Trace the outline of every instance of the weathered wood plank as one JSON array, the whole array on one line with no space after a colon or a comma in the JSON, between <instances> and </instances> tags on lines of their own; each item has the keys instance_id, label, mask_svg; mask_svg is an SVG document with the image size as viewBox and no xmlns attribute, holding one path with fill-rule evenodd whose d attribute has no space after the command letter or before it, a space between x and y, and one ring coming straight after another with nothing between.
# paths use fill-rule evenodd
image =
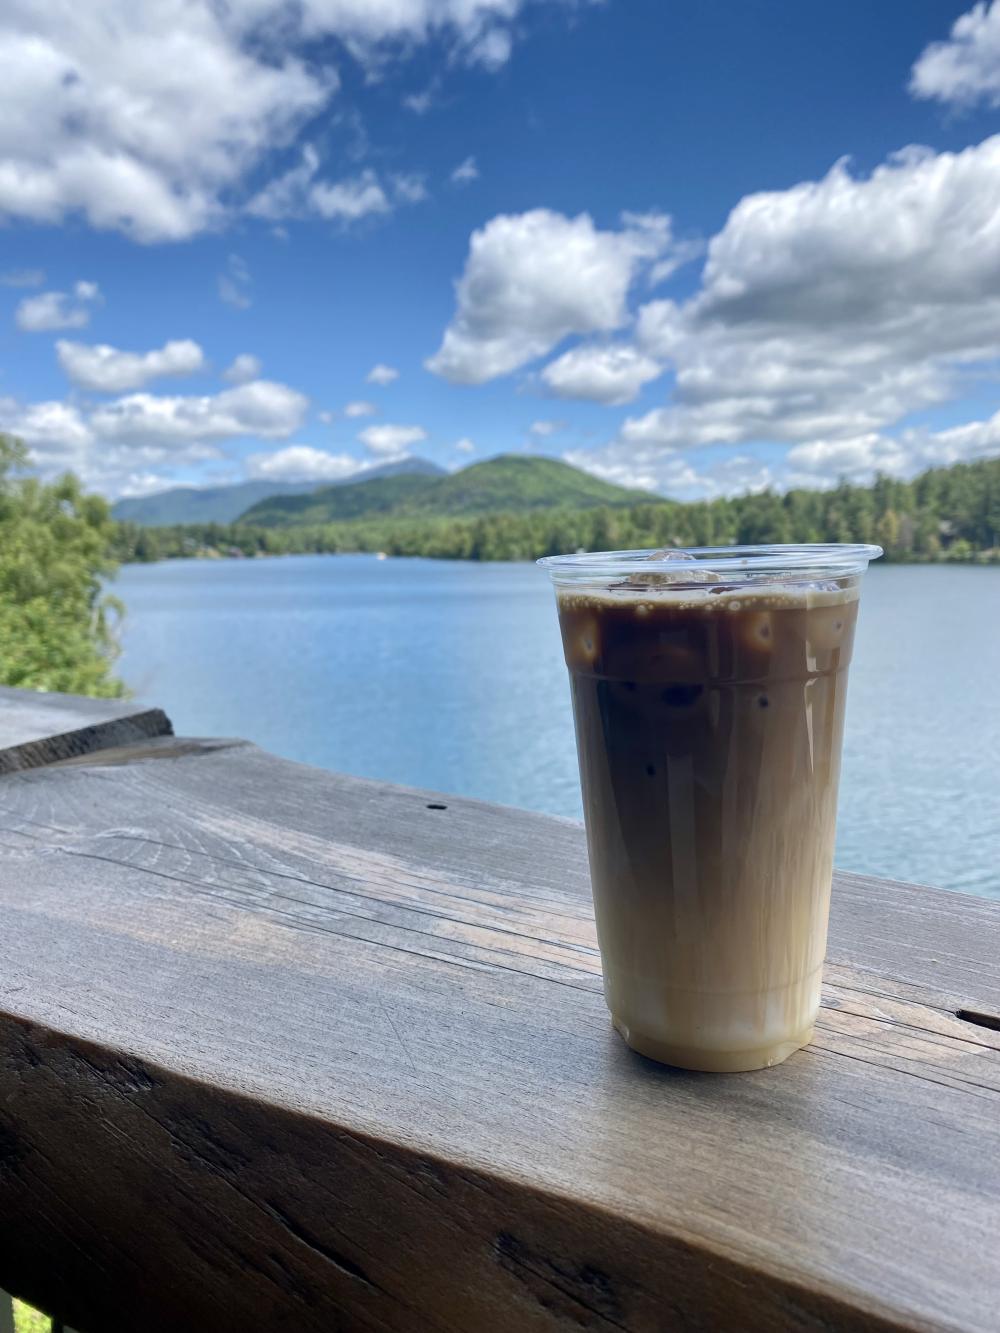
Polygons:
<instances>
[{"instance_id":1,"label":"weathered wood plank","mask_svg":"<svg viewBox=\"0 0 1000 1333\"><path fill-rule=\"evenodd\" d=\"M668 1071L632 1055L611 1032L602 1001L581 829L572 823L344 778L281 762L247 747L104 767L99 763L18 774L0 790L0 1280L85 1329L506 1330L995 1329L1000 1299L1000 1032L956 1018L959 1008L1000 1015L1000 905L850 876L838 880L825 1002L816 1043L777 1070L723 1078Z\"/></svg>"},{"instance_id":2,"label":"weathered wood plank","mask_svg":"<svg viewBox=\"0 0 1000 1333\"><path fill-rule=\"evenodd\" d=\"M146 738L172 734L172 726L163 711L124 701L86 698L54 693L45 693L0 687L0 775L35 767Z\"/></svg>"}]
</instances>

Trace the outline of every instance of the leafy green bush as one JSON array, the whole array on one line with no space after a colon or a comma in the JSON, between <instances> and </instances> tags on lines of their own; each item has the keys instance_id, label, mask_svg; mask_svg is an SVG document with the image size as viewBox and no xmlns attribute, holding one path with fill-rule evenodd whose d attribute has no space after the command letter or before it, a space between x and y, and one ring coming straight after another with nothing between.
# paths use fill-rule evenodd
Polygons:
<instances>
[{"instance_id":1,"label":"leafy green bush","mask_svg":"<svg viewBox=\"0 0 1000 1333\"><path fill-rule=\"evenodd\" d=\"M77 479L69 474L49 484L22 474L26 453L18 440L0 434L0 685L110 697L122 696L124 686L110 673L117 650L114 629L121 605L104 591L103 580L116 569L110 549L114 530L107 503L100 497L84 494Z\"/></svg>"}]
</instances>

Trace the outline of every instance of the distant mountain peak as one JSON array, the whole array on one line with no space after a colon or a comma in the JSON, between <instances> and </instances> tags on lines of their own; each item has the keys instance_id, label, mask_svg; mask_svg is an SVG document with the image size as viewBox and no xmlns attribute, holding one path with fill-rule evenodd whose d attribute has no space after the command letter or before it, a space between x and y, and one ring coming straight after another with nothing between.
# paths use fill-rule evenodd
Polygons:
<instances>
[{"instance_id":1,"label":"distant mountain peak","mask_svg":"<svg viewBox=\"0 0 1000 1333\"><path fill-rule=\"evenodd\" d=\"M323 488L306 495L275 496L250 506L238 521L253 525L281 527L315 525L374 517L462 517L543 509L622 506L660 499L649 492L628 489L603 480L556 458L508 453L475 463L454 473L435 475L420 474L352 478L347 484Z\"/></svg>"},{"instance_id":2,"label":"distant mountain peak","mask_svg":"<svg viewBox=\"0 0 1000 1333\"><path fill-rule=\"evenodd\" d=\"M257 480L212 487L178 486L144 496L120 499L112 507L112 516L121 521L129 521L144 526L167 526L191 523L230 523L236 521L246 510L260 502L276 496L307 496L315 492L358 482L403 474L435 477L444 475L444 470L428 459L409 457L384 464L374 465L337 482L323 481L288 482Z\"/></svg>"}]
</instances>

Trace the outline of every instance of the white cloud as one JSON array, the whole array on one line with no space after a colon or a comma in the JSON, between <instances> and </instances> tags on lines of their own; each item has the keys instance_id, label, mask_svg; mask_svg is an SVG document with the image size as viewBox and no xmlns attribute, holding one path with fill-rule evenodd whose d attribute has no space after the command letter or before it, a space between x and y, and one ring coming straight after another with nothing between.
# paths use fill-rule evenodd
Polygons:
<instances>
[{"instance_id":1,"label":"white cloud","mask_svg":"<svg viewBox=\"0 0 1000 1333\"><path fill-rule=\"evenodd\" d=\"M469 47L469 55L471 60L484 66L488 69L494 70L506 63L510 56L512 48L512 38L508 28L494 27L489 29Z\"/></svg>"},{"instance_id":2,"label":"white cloud","mask_svg":"<svg viewBox=\"0 0 1000 1333\"><path fill-rule=\"evenodd\" d=\"M480 174L475 157L470 155L463 160L450 174L450 179L453 184L460 185L468 184L478 179Z\"/></svg>"},{"instance_id":3,"label":"white cloud","mask_svg":"<svg viewBox=\"0 0 1000 1333\"><path fill-rule=\"evenodd\" d=\"M457 452L465 454L475 453L476 447L473 441L467 437L463 437L457 441L454 447Z\"/></svg>"},{"instance_id":4,"label":"white cloud","mask_svg":"<svg viewBox=\"0 0 1000 1333\"><path fill-rule=\"evenodd\" d=\"M427 440L427 433L422 427L413 425L385 424L368 426L358 434L358 439L374 454L381 457L392 457L404 454L408 446Z\"/></svg>"},{"instance_id":5,"label":"white cloud","mask_svg":"<svg viewBox=\"0 0 1000 1333\"><path fill-rule=\"evenodd\" d=\"M157 377L194 374L205 369L207 364L201 346L189 339L169 341L162 348L143 353L125 352L106 344L90 345L61 339L56 342L57 357L63 370L73 382L83 388L106 393L118 393L137 388Z\"/></svg>"},{"instance_id":6,"label":"white cloud","mask_svg":"<svg viewBox=\"0 0 1000 1333\"><path fill-rule=\"evenodd\" d=\"M235 185L268 148L288 140L304 119L320 110L337 85L331 68L309 66L291 51L294 34L277 30L265 56L255 33L286 6L237 3L224 8L202 0L159 0L154 4L134 4L127 0L102 0L101 5L45 5L32 0L7 0L0 40L0 86L4 87L5 113L0 131L0 214L52 224L79 213L95 228L120 230L140 241L181 240L219 221L224 211L220 196ZM256 6L260 21L250 21Z\"/></svg>"},{"instance_id":7,"label":"white cloud","mask_svg":"<svg viewBox=\"0 0 1000 1333\"><path fill-rule=\"evenodd\" d=\"M661 215L624 215L620 231L600 231L586 213L572 219L543 208L517 215L498 215L472 235L465 270L457 285L457 311L438 352L427 361L427 368L457 383L479 384L510 372L551 350L568 335L611 331L622 327L629 319L627 297L631 285L643 266L662 256L670 244L670 220Z\"/></svg>"},{"instance_id":8,"label":"white cloud","mask_svg":"<svg viewBox=\"0 0 1000 1333\"><path fill-rule=\"evenodd\" d=\"M373 383L382 386L386 386L399 378L399 370L383 363L378 363L367 373L366 382Z\"/></svg>"},{"instance_id":9,"label":"white cloud","mask_svg":"<svg viewBox=\"0 0 1000 1333\"><path fill-rule=\"evenodd\" d=\"M242 257L232 252L227 258L226 269L218 276L217 287L219 298L225 303L236 309L248 309L252 303L250 288L252 281L248 265Z\"/></svg>"},{"instance_id":10,"label":"white cloud","mask_svg":"<svg viewBox=\"0 0 1000 1333\"><path fill-rule=\"evenodd\" d=\"M645 384L659 377L663 372L662 365L627 344L585 344L573 348L543 368L540 376L551 392L561 397L589 400L609 405L619 405L632 401Z\"/></svg>"},{"instance_id":11,"label":"white cloud","mask_svg":"<svg viewBox=\"0 0 1000 1333\"><path fill-rule=\"evenodd\" d=\"M343 410L345 418L355 418L368 416L376 413L377 409L375 405L367 401L356 400L347 403Z\"/></svg>"},{"instance_id":12,"label":"white cloud","mask_svg":"<svg viewBox=\"0 0 1000 1333\"><path fill-rule=\"evenodd\" d=\"M167 444L178 441L214 441L254 435L269 438L288 437L302 424L308 405L308 398L284 384L258 380L213 395L195 396L159 396L142 393L133 394L96 407L89 417L90 426L99 438L126 444Z\"/></svg>"},{"instance_id":13,"label":"white cloud","mask_svg":"<svg viewBox=\"0 0 1000 1333\"><path fill-rule=\"evenodd\" d=\"M670 450L711 444L768 441L792 445L880 436L911 413L946 402L962 389L969 371L992 363L1000 354L1000 136L953 154L912 148L894 155L868 177L854 177L841 162L822 180L742 199L709 247L701 289L689 302L652 301L638 311L635 340L640 351L671 366L676 380L668 404L624 423L619 441L637 448Z\"/></svg>"},{"instance_id":14,"label":"white cloud","mask_svg":"<svg viewBox=\"0 0 1000 1333\"><path fill-rule=\"evenodd\" d=\"M995 0L992 4L978 3L953 23L949 40L931 43L913 65L909 90L918 98L932 99L964 109L970 108L979 103L995 108L1000 106L1000 4Z\"/></svg>"},{"instance_id":15,"label":"white cloud","mask_svg":"<svg viewBox=\"0 0 1000 1333\"><path fill-rule=\"evenodd\" d=\"M460 62L496 68L509 57L514 23L526 0L231 0L225 6L209 0L163 0L139 5L130 0L104 0L98 5L43 4L36 0L7 0L0 32L0 76L5 112L0 128L0 216L54 224L78 215L94 228L120 230L139 242L178 241L220 225L241 208L246 181L270 152L289 147L304 124L328 107L340 83L331 59L331 37L374 74L390 60L406 57L418 43L439 42L441 67Z\"/></svg>"},{"instance_id":16,"label":"white cloud","mask_svg":"<svg viewBox=\"0 0 1000 1333\"><path fill-rule=\"evenodd\" d=\"M70 450L90 443L92 435L81 411L76 406L56 401L45 401L22 406L14 398L0 398L0 428L22 438L33 448Z\"/></svg>"},{"instance_id":17,"label":"white cloud","mask_svg":"<svg viewBox=\"0 0 1000 1333\"><path fill-rule=\"evenodd\" d=\"M40 269L12 269L0 274L0 286L15 288L26 288L40 286L45 282L45 271Z\"/></svg>"},{"instance_id":18,"label":"white cloud","mask_svg":"<svg viewBox=\"0 0 1000 1333\"><path fill-rule=\"evenodd\" d=\"M543 438L550 436L563 430L566 426L565 421L549 420L535 420L529 427L529 432L534 435Z\"/></svg>"},{"instance_id":19,"label":"white cloud","mask_svg":"<svg viewBox=\"0 0 1000 1333\"><path fill-rule=\"evenodd\" d=\"M328 410L323 410L317 413L319 421L327 426L333 423L335 419L335 413Z\"/></svg>"},{"instance_id":20,"label":"white cloud","mask_svg":"<svg viewBox=\"0 0 1000 1333\"><path fill-rule=\"evenodd\" d=\"M150 481L155 477L161 487L164 483L163 475L152 469L194 465L219 456L217 446L198 440L177 440L164 444L142 442L122 443L102 438L84 411L74 405L53 401L22 405L11 399L0 399L0 428L18 436L28 443L30 460L43 477L51 477L69 469L75 472L87 486L109 495L144 492L156 488Z\"/></svg>"},{"instance_id":21,"label":"white cloud","mask_svg":"<svg viewBox=\"0 0 1000 1333\"><path fill-rule=\"evenodd\" d=\"M96 283L81 280L75 284L72 294L60 291L51 291L23 299L16 308L15 319L18 327L23 331L41 332L84 327L89 323L92 307L100 301L100 292Z\"/></svg>"},{"instance_id":22,"label":"white cloud","mask_svg":"<svg viewBox=\"0 0 1000 1333\"><path fill-rule=\"evenodd\" d=\"M259 378L262 370L261 360L255 355L247 353L242 353L237 355L223 373L223 378L231 383L242 384Z\"/></svg>"},{"instance_id":23,"label":"white cloud","mask_svg":"<svg viewBox=\"0 0 1000 1333\"><path fill-rule=\"evenodd\" d=\"M1000 452L1000 411L988 420L972 422L933 432L923 429L908 429L893 437L874 432L859 437L837 440L818 440L798 445L788 451L786 462L801 483L813 485L833 482L843 477L859 483L869 482L877 472L899 477L908 477L926 468L946 465L994 455Z\"/></svg>"},{"instance_id":24,"label":"white cloud","mask_svg":"<svg viewBox=\"0 0 1000 1333\"><path fill-rule=\"evenodd\" d=\"M307 445L292 445L276 451L251 455L246 460L248 473L253 478L288 481L308 481L341 480L361 470L363 465L357 460L346 454L333 454Z\"/></svg>"},{"instance_id":25,"label":"white cloud","mask_svg":"<svg viewBox=\"0 0 1000 1333\"><path fill-rule=\"evenodd\" d=\"M368 215L389 212L389 201L374 171L367 169L357 177L336 182L318 182L311 187L309 198L312 206L320 217L348 222L355 221Z\"/></svg>"},{"instance_id":26,"label":"white cloud","mask_svg":"<svg viewBox=\"0 0 1000 1333\"><path fill-rule=\"evenodd\" d=\"M765 461L749 453L718 459L716 450L674 451L655 444L616 442L598 449L567 451L564 460L617 484L643 487L683 500L742 494L772 488L781 491L794 487L825 488L843 479L862 485L870 484L879 473L906 480L928 469L1000 454L1000 411L991 418L934 431L912 427L892 436L877 431L846 438L813 440L789 447L782 457Z\"/></svg>"},{"instance_id":27,"label":"white cloud","mask_svg":"<svg viewBox=\"0 0 1000 1333\"><path fill-rule=\"evenodd\" d=\"M367 168L355 176L334 181L316 178L320 167L320 157L313 145L307 143L302 150L300 163L273 180L248 203L247 210L255 216L270 219L315 217L345 223L356 222L369 215L386 214L398 203L415 203L426 197L426 190L421 179L411 175L393 175L384 185L374 170Z\"/></svg>"},{"instance_id":28,"label":"white cloud","mask_svg":"<svg viewBox=\"0 0 1000 1333\"><path fill-rule=\"evenodd\" d=\"M434 96L432 89L428 88L422 92L408 95L402 99L402 103L405 108L421 116L427 113L433 104Z\"/></svg>"},{"instance_id":29,"label":"white cloud","mask_svg":"<svg viewBox=\"0 0 1000 1333\"><path fill-rule=\"evenodd\" d=\"M709 460L703 455L693 458L689 455L667 454L658 449L622 449L620 445L602 450L572 450L563 454L564 460L606 480L626 487L644 489L682 502L750 493L780 487L784 473L750 455L739 455L718 460Z\"/></svg>"},{"instance_id":30,"label":"white cloud","mask_svg":"<svg viewBox=\"0 0 1000 1333\"><path fill-rule=\"evenodd\" d=\"M404 203L417 203L429 198L424 177L416 173L395 173L390 176L390 184L396 201Z\"/></svg>"},{"instance_id":31,"label":"white cloud","mask_svg":"<svg viewBox=\"0 0 1000 1333\"><path fill-rule=\"evenodd\" d=\"M305 417L309 399L286 385L259 380L208 396L162 396L146 393L130 394L95 405L53 401L23 404L11 398L0 399L0 428L22 437L29 446L33 463L45 477L71 468L88 485L113 495L147 489L150 475L159 475L161 484L168 484L172 470L220 458L220 444L241 438L284 439L296 432Z\"/></svg>"}]
</instances>

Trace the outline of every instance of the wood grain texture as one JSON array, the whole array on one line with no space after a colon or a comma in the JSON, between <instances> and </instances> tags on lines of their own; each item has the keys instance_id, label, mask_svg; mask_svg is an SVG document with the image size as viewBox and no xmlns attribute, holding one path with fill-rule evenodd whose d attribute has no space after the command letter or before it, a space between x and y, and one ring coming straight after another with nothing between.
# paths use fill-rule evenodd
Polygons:
<instances>
[{"instance_id":1,"label":"wood grain texture","mask_svg":"<svg viewBox=\"0 0 1000 1333\"><path fill-rule=\"evenodd\" d=\"M113 746L173 733L170 721L162 711L125 701L97 699L0 687L0 775L36 767Z\"/></svg>"},{"instance_id":2,"label":"wood grain texture","mask_svg":"<svg viewBox=\"0 0 1000 1333\"><path fill-rule=\"evenodd\" d=\"M996 1329L1000 1290L1000 1032L956 1018L957 1009L1000 1015L1000 905L846 875L837 882L824 1006L815 1044L778 1069L728 1077L670 1071L634 1056L611 1031L602 998L581 828L564 821L322 773L242 747L16 774L0 783L0 1280L83 1330L447 1330L451 1333L569 1330Z\"/></svg>"}]
</instances>

